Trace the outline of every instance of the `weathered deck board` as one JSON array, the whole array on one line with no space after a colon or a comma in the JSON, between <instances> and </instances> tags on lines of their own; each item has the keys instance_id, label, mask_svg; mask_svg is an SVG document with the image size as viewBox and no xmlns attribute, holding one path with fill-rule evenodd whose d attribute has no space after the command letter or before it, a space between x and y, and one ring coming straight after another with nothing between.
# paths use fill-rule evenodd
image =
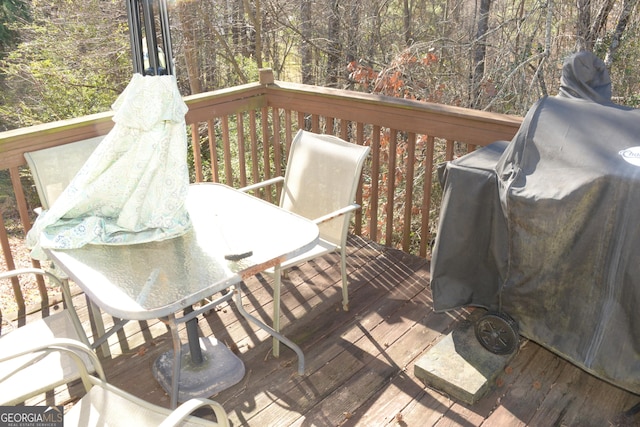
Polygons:
<instances>
[{"instance_id":1,"label":"weathered deck board","mask_svg":"<svg viewBox=\"0 0 640 427\"><path fill-rule=\"evenodd\" d=\"M406 304L392 291L387 298L382 298L376 306L371 306L371 315L364 316L359 320L349 323L346 333L341 334L342 353L332 360L333 369L338 371L334 377L339 377L341 370L346 381L305 414L305 420L313 425L322 424L324 420L331 420L330 425L338 424L346 418L353 419L359 416L359 406L379 390L383 389L406 363L422 351L428 344L415 345L424 342L424 331L413 328L414 320L430 316L425 309L415 304Z\"/></svg>"},{"instance_id":2,"label":"weathered deck board","mask_svg":"<svg viewBox=\"0 0 640 427\"><path fill-rule=\"evenodd\" d=\"M349 250L350 312L341 310L340 276L336 257L329 256L292 270L282 285L282 326L284 334L299 344L305 353L306 367L304 377L296 373L296 355L285 346L281 346L281 358L271 356L271 339L266 333L247 323L230 302L223 304L199 320L202 335L213 335L238 353L246 366L246 377L238 384L212 397L226 408L234 426L481 426L579 426L640 425L640 413L630 413L625 422L617 424L612 421L638 403L640 398L597 379L533 342L523 341L518 354L499 377L495 387L475 405L466 405L424 385L414 374L414 363L429 348L453 328L466 311L434 313L428 283L428 261L351 237ZM171 348L171 339L166 327L160 321L130 322L119 336L126 342L123 346L114 335L110 340L111 356L103 361L109 382L157 404L168 406L169 398L152 376L151 367L156 357ZM271 279L259 276L245 282L244 308L269 323L272 311ZM80 307L80 314L86 317L87 309ZM56 397L63 400L65 390ZM80 306L85 298L77 296Z\"/></svg>"},{"instance_id":3,"label":"weathered deck board","mask_svg":"<svg viewBox=\"0 0 640 427\"><path fill-rule=\"evenodd\" d=\"M297 390L301 389L305 392L298 402L302 410L314 402L308 400L309 389L314 400L329 394L336 385L336 378L344 377L347 371L351 377L365 362L344 349L363 339L364 328L354 328L349 319L357 319L364 324L376 325L380 323L385 311L380 307L384 301L383 297L389 294L385 283L374 293L370 293L369 298L361 298L356 284L360 282L359 276L363 275L370 284L390 266L388 260L378 260L378 266L365 270L352 271L352 302L350 312L346 313L336 309L339 305L339 297L333 305L326 305L326 310L314 309L307 318L301 318L289 336L300 344L307 355L307 375L291 388L286 397L296 400ZM337 341L324 338L328 336L341 337ZM267 420L261 421L256 425L266 425ZM273 381L268 378L269 383L273 388ZM229 402L232 407L235 402ZM322 323L314 320L319 319Z\"/></svg>"}]
</instances>

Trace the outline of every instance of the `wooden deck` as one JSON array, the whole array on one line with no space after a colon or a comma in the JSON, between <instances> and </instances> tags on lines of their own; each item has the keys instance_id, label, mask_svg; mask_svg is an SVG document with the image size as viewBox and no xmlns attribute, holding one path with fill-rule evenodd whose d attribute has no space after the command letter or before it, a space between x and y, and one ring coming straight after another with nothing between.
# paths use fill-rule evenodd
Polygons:
<instances>
[{"instance_id":1,"label":"wooden deck","mask_svg":"<svg viewBox=\"0 0 640 427\"><path fill-rule=\"evenodd\" d=\"M424 385L414 374L414 363L425 351L453 328L466 312L436 313L432 312L428 261L399 251L378 246L358 238L350 238L349 267L351 304L349 313L341 311L338 258L330 256L291 271L284 287L282 298L282 331L301 346L307 359L305 376L296 374L296 355L284 345L279 360L270 356L271 341L267 334L247 323L231 304L221 306L198 322L203 335L213 334L239 354L246 367L246 375L240 383L212 397L225 407L234 426L513 426L577 426L640 425L640 416L637 406L640 398L597 379L536 344L524 340L517 355L500 376L494 389L474 406L462 404ZM111 343L112 356L104 359L104 365L110 382L148 400L168 407L169 398L151 375L151 365L157 356L172 346L166 326L157 321L142 324L130 323L120 337ZM269 322L272 302L270 280L259 276L245 283L247 309Z\"/></svg>"}]
</instances>

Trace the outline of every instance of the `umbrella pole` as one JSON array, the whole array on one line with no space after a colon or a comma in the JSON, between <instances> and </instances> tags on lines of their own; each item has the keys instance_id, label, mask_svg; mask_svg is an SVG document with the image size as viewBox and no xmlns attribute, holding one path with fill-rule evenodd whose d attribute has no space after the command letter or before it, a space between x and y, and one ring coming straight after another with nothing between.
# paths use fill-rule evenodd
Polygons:
<instances>
[{"instance_id":1,"label":"umbrella pole","mask_svg":"<svg viewBox=\"0 0 640 427\"><path fill-rule=\"evenodd\" d=\"M157 0L159 5L158 11L159 15L160 30L164 51L164 61L160 56L157 37L155 17L153 4L155 0L126 0L127 11L134 73L140 73L146 75L174 74L172 50L167 4L166 0ZM143 25L146 44L143 48L143 40L142 27ZM148 60L148 66L145 62L144 52L145 46Z\"/></svg>"},{"instance_id":2,"label":"umbrella pole","mask_svg":"<svg viewBox=\"0 0 640 427\"><path fill-rule=\"evenodd\" d=\"M166 73L172 75L174 74L173 63L172 46L170 32L170 27L169 22L167 5L166 0L159 0L159 9L161 21L161 25L162 37L164 45L165 53Z\"/></svg>"},{"instance_id":3,"label":"umbrella pole","mask_svg":"<svg viewBox=\"0 0 640 427\"><path fill-rule=\"evenodd\" d=\"M133 68L135 73L143 74L143 64L142 59L141 40L142 38L140 26L140 19L139 8L137 2L139 0L127 0L126 3L129 29Z\"/></svg>"},{"instance_id":4,"label":"umbrella pole","mask_svg":"<svg viewBox=\"0 0 640 427\"><path fill-rule=\"evenodd\" d=\"M153 7L153 0L143 0L143 17L147 47L147 51L149 63L149 67L145 70L145 74L154 75L159 75L159 70L158 49Z\"/></svg>"}]
</instances>

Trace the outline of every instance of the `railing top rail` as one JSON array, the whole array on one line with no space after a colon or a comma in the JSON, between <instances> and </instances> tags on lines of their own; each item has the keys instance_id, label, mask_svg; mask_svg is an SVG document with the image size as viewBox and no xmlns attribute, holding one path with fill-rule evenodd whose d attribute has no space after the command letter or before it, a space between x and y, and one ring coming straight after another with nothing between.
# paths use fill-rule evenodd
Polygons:
<instances>
[{"instance_id":1,"label":"railing top rail","mask_svg":"<svg viewBox=\"0 0 640 427\"><path fill-rule=\"evenodd\" d=\"M429 135L476 145L485 145L498 139L510 139L516 132L522 121L520 117L468 109L464 108L358 92L292 83L272 80L267 73L262 73L259 82L184 97L189 109L186 119L187 123L195 123L226 115L269 106L290 110L364 123L368 123L403 131ZM25 165L23 153L106 134L113 126L112 111L17 129L0 133L0 170Z\"/></svg>"},{"instance_id":2,"label":"railing top rail","mask_svg":"<svg viewBox=\"0 0 640 427\"><path fill-rule=\"evenodd\" d=\"M262 107L267 104L264 98L266 94L265 86L259 83L250 83L244 85L183 97L189 108L186 118L186 123L194 123L200 121L205 121L213 116L220 116L233 114L239 112Z\"/></svg>"},{"instance_id":3,"label":"railing top rail","mask_svg":"<svg viewBox=\"0 0 640 427\"><path fill-rule=\"evenodd\" d=\"M291 110L323 115L365 123L370 123L399 130L430 135L477 145L485 145L498 139L511 139L521 124L522 117L514 116L426 102L344 90L277 81L266 87L269 105Z\"/></svg>"},{"instance_id":4,"label":"railing top rail","mask_svg":"<svg viewBox=\"0 0 640 427\"><path fill-rule=\"evenodd\" d=\"M0 133L0 169L6 169L26 164L22 153L51 147L90 138L108 133L113 126L112 118L113 112L105 112L76 118L38 125L7 131Z\"/></svg>"}]
</instances>

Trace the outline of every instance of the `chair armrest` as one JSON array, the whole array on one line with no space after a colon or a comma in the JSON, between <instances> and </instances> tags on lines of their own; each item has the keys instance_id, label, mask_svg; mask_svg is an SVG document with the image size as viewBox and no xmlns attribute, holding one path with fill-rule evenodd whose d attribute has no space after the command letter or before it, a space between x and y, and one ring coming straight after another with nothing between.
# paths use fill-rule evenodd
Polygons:
<instances>
[{"instance_id":1,"label":"chair armrest","mask_svg":"<svg viewBox=\"0 0 640 427\"><path fill-rule=\"evenodd\" d=\"M279 176L271 179L260 182L247 186L238 189L239 191L246 192L265 187L271 185L280 183L284 181L284 178Z\"/></svg>"},{"instance_id":2,"label":"chair armrest","mask_svg":"<svg viewBox=\"0 0 640 427\"><path fill-rule=\"evenodd\" d=\"M214 411L218 425L221 427L229 427L229 422L225 409L218 403L209 399L197 398L193 398L179 405L158 427L163 427L176 426L189 417L194 410L204 407L209 407Z\"/></svg>"},{"instance_id":3,"label":"chair armrest","mask_svg":"<svg viewBox=\"0 0 640 427\"><path fill-rule=\"evenodd\" d=\"M335 218L360 209L360 205L354 203L350 205L343 208L339 209L315 219L313 221L316 225L320 225L322 223L326 222Z\"/></svg>"},{"instance_id":4,"label":"chair armrest","mask_svg":"<svg viewBox=\"0 0 640 427\"><path fill-rule=\"evenodd\" d=\"M46 270L42 268L30 267L26 267L7 271L0 273L0 279L5 279L30 274L46 277L50 280L59 288L62 293L65 304L78 337L84 343L82 344L90 345L89 340L83 328L74 306L68 280L60 278L58 275L51 271Z\"/></svg>"},{"instance_id":5,"label":"chair armrest","mask_svg":"<svg viewBox=\"0 0 640 427\"><path fill-rule=\"evenodd\" d=\"M58 286L62 286L59 278L53 274L41 268L29 267L24 268L14 269L0 273L0 279L15 277L20 275L29 274L33 274L45 276L52 278Z\"/></svg>"},{"instance_id":6,"label":"chair armrest","mask_svg":"<svg viewBox=\"0 0 640 427\"><path fill-rule=\"evenodd\" d=\"M81 355L87 356L93 366L93 370L102 380L106 380L103 368L95 352L86 344L74 339L62 338L55 338L43 343L39 343L15 353L6 353L0 359L0 363L16 358L27 355L34 355L42 352L41 356L29 360L26 364L15 369L11 372L0 379L0 382L22 369L36 362L48 354L54 352L58 352L67 353L74 361L78 367L82 381L87 392L91 387L88 377L91 369L86 364Z\"/></svg>"}]
</instances>

